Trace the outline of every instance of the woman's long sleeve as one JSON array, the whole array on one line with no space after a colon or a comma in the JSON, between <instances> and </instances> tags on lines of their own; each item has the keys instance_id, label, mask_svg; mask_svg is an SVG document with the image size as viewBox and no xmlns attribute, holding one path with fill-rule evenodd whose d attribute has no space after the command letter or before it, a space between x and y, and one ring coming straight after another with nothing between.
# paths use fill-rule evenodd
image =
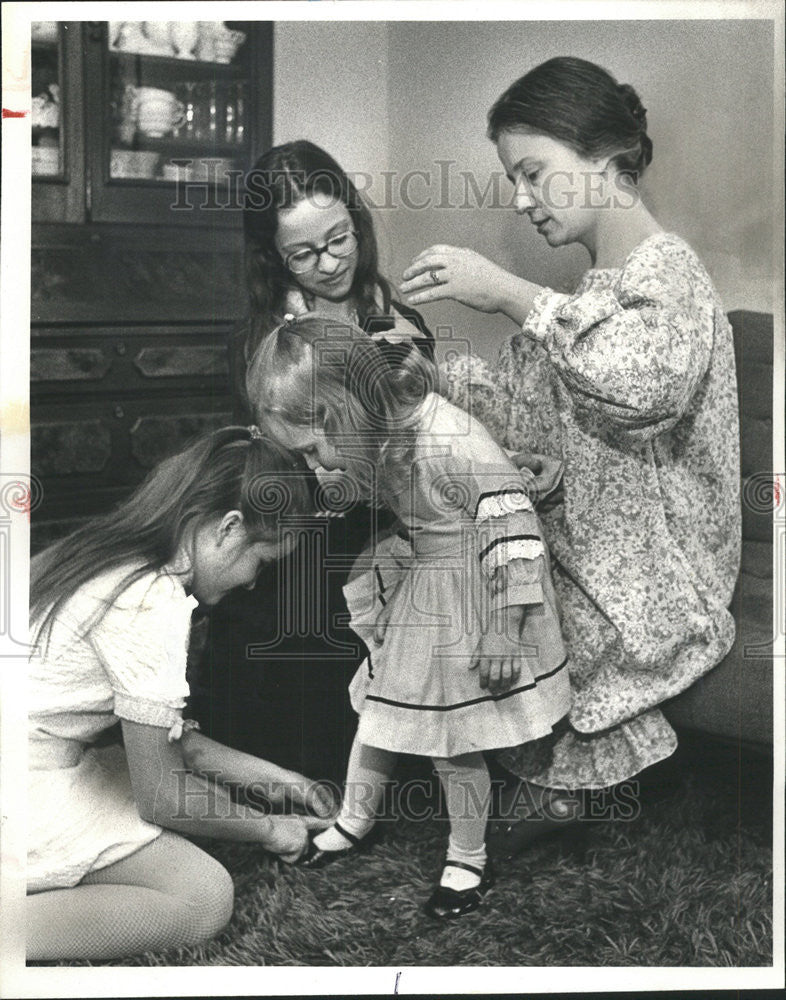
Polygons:
<instances>
[{"instance_id":1,"label":"woman's long sleeve","mask_svg":"<svg viewBox=\"0 0 786 1000\"><path fill-rule=\"evenodd\" d=\"M651 259L632 254L613 289L589 290L572 297L545 288L537 297L523 327L523 334L542 344L578 411L641 443L674 426L684 412L698 384L707 370L712 350L712 317L703 316L688 272L679 256L661 256L660 267L654 270Z\"/></svg>"}]
</instances>

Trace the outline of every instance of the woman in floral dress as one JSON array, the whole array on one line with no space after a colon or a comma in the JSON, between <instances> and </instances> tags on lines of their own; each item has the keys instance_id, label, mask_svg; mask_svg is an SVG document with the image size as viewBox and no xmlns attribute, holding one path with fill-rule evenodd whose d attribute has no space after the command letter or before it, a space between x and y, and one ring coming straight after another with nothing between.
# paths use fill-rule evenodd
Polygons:
<instances>
[{"instance_id":1,"label":"woman in floral dress","mask_svg":"<svg viewBox=\"0 0 786 1000\"><path fill-rule=\"evenodd\" d=\"M469 249L439 245L424 250L405 271L402 291L414 305L452 298L480 311L505 313L521 330L503 345L495 367L474 358L447 369L452 398L486 422L505 446L557 456L562 464L563 502L542 514L571 658L573 705L566 729L536 747L504 752L502 763L524 779L545 788L575 790L610 786L671 755L677 738L658 706L721 662L734 641L734 621L728 610L739 567L740 545L738 410L731 329L710 279L696 254L679 236L664 232L639 198L637 179L652 157L645 110L632 87L618 84L603 68L576 58L555 58L539 66L514 83L489 111L489 135L513 184L516 213L528 217L551 248L578 242L589 250L591 265L572 294L562 294L511 274Z\"/></svg>"}]
</instances>

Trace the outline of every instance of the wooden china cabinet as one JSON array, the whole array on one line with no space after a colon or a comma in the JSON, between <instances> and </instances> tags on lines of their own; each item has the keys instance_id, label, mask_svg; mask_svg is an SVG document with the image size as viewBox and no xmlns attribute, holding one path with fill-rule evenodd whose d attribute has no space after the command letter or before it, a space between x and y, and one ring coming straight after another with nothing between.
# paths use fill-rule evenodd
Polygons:
<instances>
[{"instance_id":1,"label":"wooden china cabinet","mask_svg":"<svg viewBox=\"0 0 786 1000\"><path fill-rule=\"evenodd\" d=\"M33 114L31 405L31 467L42 486L42 500L33 517L33 547L37 550L90 515L105 510L125 495L159 459L199 432L231 420L230 334L246 306L242 269L242 174L271 141L272 25L260 22L37 22L32 31Z\"/></svg>"}]
</instances>

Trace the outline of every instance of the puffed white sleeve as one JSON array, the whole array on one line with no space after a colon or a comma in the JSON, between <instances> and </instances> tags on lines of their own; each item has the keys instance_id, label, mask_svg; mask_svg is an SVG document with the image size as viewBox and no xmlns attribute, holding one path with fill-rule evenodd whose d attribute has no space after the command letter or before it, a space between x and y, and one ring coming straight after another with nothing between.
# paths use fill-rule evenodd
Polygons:
<instances>
[{"instance_id":1,"label":"puffed white sleeve","mask_svg":"<svg viewBox=\"0 0 786 1000\"><path fill-rule=\"evenodd\" d=\"M122 719L155 726L172 727L179 723L189 690L186 678L186 662L192 612L197 603L195 599L186 595L180 583L165 573L139 579L118 596L89 635L89 640L105 671L114 694L114 713Z\"/></svg>"},{"instance_id":2,"label":"puffed white sleeve","mask_svg":"<svg viewBox=\"0 0 786 1000\"><path fill-rule=\"evenodd\" d=\"M706 313L706 299L700 292L699 263L686 245L642 248L630 255L613 289L589 290L571 297L545 288L538 294L522 328L525 335L542 344L578 410L637 441L645 441L670 428L682 417L709 363L713 339L713 316Z\"/></svg>"}]
</instances>

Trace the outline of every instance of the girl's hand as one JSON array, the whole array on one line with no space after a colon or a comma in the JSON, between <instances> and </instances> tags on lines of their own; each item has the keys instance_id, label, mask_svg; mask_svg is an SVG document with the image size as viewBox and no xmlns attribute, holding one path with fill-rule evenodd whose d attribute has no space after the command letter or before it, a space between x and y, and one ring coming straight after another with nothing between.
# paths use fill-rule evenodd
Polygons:
<instances>
[{"instance_id":1,"label":"girl's hand","mask_svg":"<svg viewBox=\"0 0 786 1000\"><path fill-rule=\"evenodd\" d=\"M521 606L502 609L494 613L489 631L482 634L474 652L470 670L478 669L480 687L495 693L501 693L511 688L518 680L521 674L523 656L519 636L524 617L524 610Z\"/></svg>"},{"instance_id":2,"label":"girl's hand","mask_svg":"<svg viewBox=\"0 0 786 1000\"><path fill-rule=\"evenodd\" d=\"M290 801L294 806L302 808L309 816L325 819L329 824L341 805L335 799L329 788L292 771L292 779L285 787L285 791Z\"/></svg>"},{"instance_id":3,"label":"girl's hand","mask_svg":"<svg viewBox=\"0 0 786 1000\"><path fill-rule=\"evenodd\" d=\"M501 311L510 287L511 274L481 255L468 248L443 245L434 245L421 252L404 272L400 289L411 304L416 305L448 299L452 299L479 311L490 313Z\"/></svg>"},{"instance_id":4,"label":"girl's hand","mask_svg":"<svg viewBox=\"0 0 786 1000\"><path fill-rule=\"evenodd\" d=\"M264 842L265 849L272 853L277 855L287 864L294 864L307 848L309 840L309 833L303 818L296 816L276 816L269 817L270 826L269 835Z\"/></svg>"}]
</instances>

